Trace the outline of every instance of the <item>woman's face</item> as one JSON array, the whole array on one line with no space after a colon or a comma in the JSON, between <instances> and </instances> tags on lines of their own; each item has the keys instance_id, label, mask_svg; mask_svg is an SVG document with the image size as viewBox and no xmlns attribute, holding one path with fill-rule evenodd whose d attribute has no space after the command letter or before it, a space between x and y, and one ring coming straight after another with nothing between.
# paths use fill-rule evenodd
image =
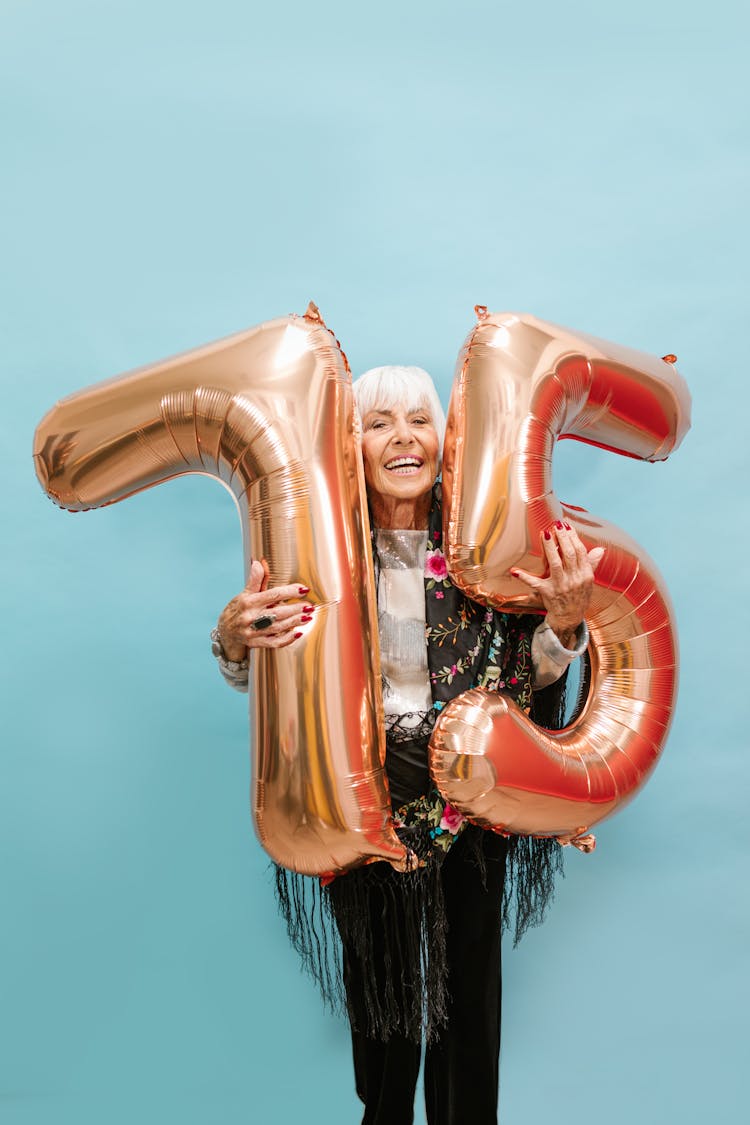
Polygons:
<instances>
[{"instance_id":1,"label":"woman's face","mask_svg":"<svg viewBox=\"0 0 750 1125\"><path fill-rule=\"evenodd\" d=\"M431 490L437 475L439 458L439 441L429 410L425 408L406 412L403 408L397 406L368 412L363 419L363 438L362 442L365 476L369 492L402 501L417 500Z\"/></svg>"}]
</instances>

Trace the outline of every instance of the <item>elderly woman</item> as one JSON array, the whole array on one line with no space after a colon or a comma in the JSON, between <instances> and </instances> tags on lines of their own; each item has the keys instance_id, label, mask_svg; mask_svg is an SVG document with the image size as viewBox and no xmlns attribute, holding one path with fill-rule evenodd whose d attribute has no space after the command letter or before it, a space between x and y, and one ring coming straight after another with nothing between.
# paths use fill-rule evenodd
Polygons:
<instances>
[{"instance_id":1,"label":"elderly woman","mask_svg":"<svg viewBox=\"0 0 750 1125\"><path fill-rule=\"evenodd\" d=\"M317 953L331 935L321 932L324 905L335 923L343 948L343 981L352 1034L357 1094L366 1106L362 1125L400 1125L412 1122L422 1038L426 1038L425 1097L429 1125L488 1125L497 1121L501 985L500 957L501 929L514 918L516 941L527 926L541 921L561 852L556 841L503 837L469 825L433 788L428 771L427 742L439 710L470 686L503 689L545 726L560 725L564 671L587 647L585 616L601 551L587 552L573 529L560 521L543 533L548 577L514 572L541 596L547 616L503 615L469 599L450 583L441 549L440 462L445 417L429 374L415 367L380 367L367 372L353 385L363 428L362 444L376 570L384 708L386 719L386 766L396 830L418 859L411 871L397 874L388 863L374 863L343 875L308 896L310 880L278 870L277 888L292 940L327 993L331 974ZM300 598L300 587L267 588L264 566L254 561L248 585L223 611L212 639L221 670L232 685L246 690L249 649L293 644L316 608Z\"/></svg>"}]
</instances>

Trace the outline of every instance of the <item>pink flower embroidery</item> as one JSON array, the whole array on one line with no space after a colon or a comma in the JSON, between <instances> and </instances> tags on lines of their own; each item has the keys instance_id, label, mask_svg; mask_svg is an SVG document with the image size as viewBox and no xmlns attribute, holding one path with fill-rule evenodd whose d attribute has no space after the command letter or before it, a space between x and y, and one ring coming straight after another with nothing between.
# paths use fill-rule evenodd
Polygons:
<instances>
[{"instance_id":1,"label":"pink flower embroidery","mask_svg":"<svg viewBox=\"0 0 750 1125\"><path fill-rule=\"evenodd\" d=\"M441 590L436 590L434 596L438 599L444 599L445 595L443 591Z\"/></svg>"},{"instance_id":2,"label":"pink flower embroidery","mask_svg":"<svg viewBox=\"0 0 750 1125\"><path fill-rule=\"evenodd\" d=\"M462 813L449 804L446 804L439 826L441 829L446 830L455 835L458 831L465 819Z\"/></svg>"},{"instance_id":3,"label":"pink flower embroidery","mask_svg":"<svg viewBox=\"0 0 750 1125\"><path fill-rule=\"evenodd\" d=\"M425 559L425 574L434 579L443 579L447 577L447 565L443 553L438 549L426 552Z\"/></svg>"}]
</instances>

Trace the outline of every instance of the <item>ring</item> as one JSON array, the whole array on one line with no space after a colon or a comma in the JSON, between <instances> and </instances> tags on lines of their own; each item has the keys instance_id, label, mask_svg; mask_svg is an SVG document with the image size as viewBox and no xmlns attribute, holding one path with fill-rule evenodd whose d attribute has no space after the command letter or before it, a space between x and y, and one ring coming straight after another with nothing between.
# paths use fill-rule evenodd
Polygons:
<instances>
[{"instance_id":1,"label":"ring","mask_svg":"<svg viewBox=\"0 0 750 1125\"><path fill-rule=\"evenodd\" d=\"M256 631L260 631L269 627L276 621L276 616L271 614L266 614L257 618L251 623L251 627Z\"/></svg>"}]
</instances>

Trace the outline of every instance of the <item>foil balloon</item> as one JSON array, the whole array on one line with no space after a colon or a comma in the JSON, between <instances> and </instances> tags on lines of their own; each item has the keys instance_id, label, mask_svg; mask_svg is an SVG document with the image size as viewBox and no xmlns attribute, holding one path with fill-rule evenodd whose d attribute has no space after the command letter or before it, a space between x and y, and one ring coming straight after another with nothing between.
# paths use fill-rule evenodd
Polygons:
<instances>
[{"instance_id":1,"label":"foil balloon","mask_svg":"<svg viewBox=\"0 0 750 1125\"><path fill-rule=\"evenodd\" d=\"M508 833L552 836L590 848L588 829L628 801L644 783L657 760L668 733L677 686L677 642L673 614L664 582L643 549L615 526L557 499L552 487L553 455L557 439L574 438L620 454L653 461L668 458L689 428L690 395L670 356L658 359L524 315L492 314L478 306L478 321L459 356L449 414L444 459L444 533L446 561L453 581L470 596L509 612L542 609L528 588L508 573L514 566L539 575L545 571L540 537L552 522L562 518L574 526L587 548L605 546L589 614L591 679L588 697L578 718L560 733L539 729L510 699L477 689L460 695L442 711L431 741L431 773L444 797L478 824Z\"/></svg>"},{"instance_id":2,"label":"foil balloon","mask_svg":"<svg viewBox=\"0 0 750 1125\"><path fill-rule=\"evenodd\" d=\"M259 841L275 862L308 875L341 870L375 858L401 863L406 852L393 831L384 765L385 754L378 660L378 632L364 480L349 368L337 342L312 304L304 316L288 316L79 392L59 402L37 428L34 450L37 475L51 499L73 512L113 503L185 473L203 473L223 483L235 497L241 520L247 573L252 554L268 560L270 585L298 582L310 588L317 613L301 639L285 649L256 651L252 663L250 699L253 754L252 806Z\"/></svg>"}]
</instances>

